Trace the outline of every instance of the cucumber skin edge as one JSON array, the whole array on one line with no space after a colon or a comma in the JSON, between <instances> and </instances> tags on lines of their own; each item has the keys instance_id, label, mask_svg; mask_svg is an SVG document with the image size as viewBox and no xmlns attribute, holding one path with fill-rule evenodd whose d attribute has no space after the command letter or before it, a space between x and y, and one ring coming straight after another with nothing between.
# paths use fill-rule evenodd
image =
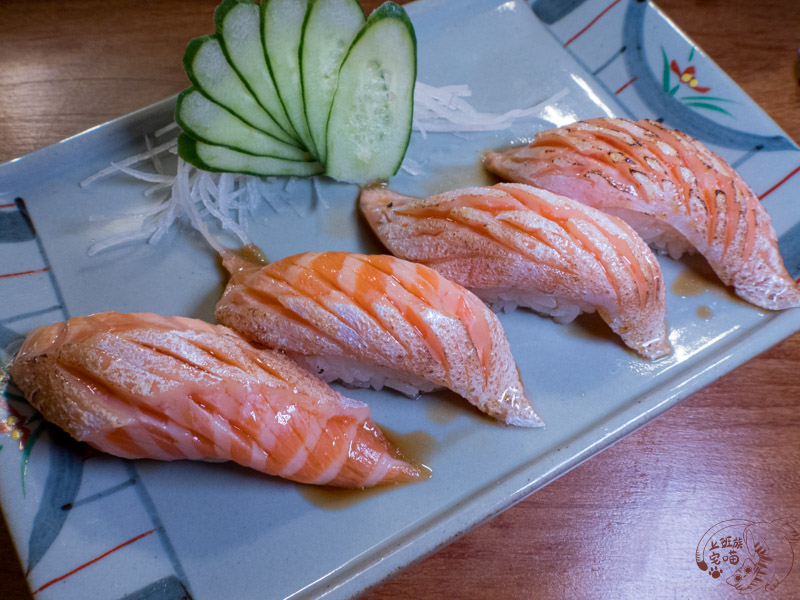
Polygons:
<instances>
[{"instance_id":1,"label":"cucumber skin edge","mask_svg":"<svg viewBox=\"0 0 800 600\"><path fill-rule=\"evenodd\" d=\"M247 121L238 114L232 111L212 98L199 86L194 85L180 92L176 100L175 117L176 122L184 132L194 139L203 143L225 147L241 152L247 153L240 149L220 144L204 139L201 135L197 135L193 132L191 127L186 127L179 115L180 104L184 96L190 92L194 91L200 94L210 102L218 106L250 127L266 136L288 145L292 145L278 139ZM298 150L305 150L304 148L297 146ZM278 157L269 157L273 159ZM285 161L290 159L281 159Z\"/></svg>"},{"instance_id":2,"label":"cucumber skin edge","mask_svg":"<svg viewBox=\"0 0 800 600\"><path fill-rule=\"evenodd\" d=\"M198 141L183 131L178 137L178 155L186 162L197 168L208 172L217 173L231 173L261 177L292 177L303 178L324 175L324 170L320 170L320 173L305 175L289 175L278 173L271 174L257 173L246 171L235 171L219 169L209 165L202 160L197 153L196 148ZM238 150L236 151L244 154L248 154ZM207 143L200 140L199 143ZM277 160L285 160L283 159L274 159Z\"/></svg>"},{"instance_id":3,"label":"cucumber skin edge","mask_svg":"<svg viewBox=\"0 0 800 600\"><path fill-rule=\"evenodd\" d=\"M232 116L265 136L283 144L290 145L252 126L248 123L222 105L210 98L199 89L194 87L190 87L179 93L176 100L175 115L175 121L183 131L185 133L194 140L207 144L227 148L245 154L290 162L310 162L305 160L286 158L264 154L254 154L241 148L208 140L198 133L191 127L186 125L180 114L180 110L182 102L185 96L192 92L198 93L227 112ZM314 158L309 152L309 158ZM303 150L301 147L297 150Z\"/></svg>"},{"instance_id":4,"label":"cucumber skin edge","mask_svg":"<svg viewBox=\"0 0 800 600\"><path fill-rule=\"evenodd\" d=\"M278 128L295 141L300 149L307 150L294 131L287 131L275 118L267 107L263 105L257 95L233 63L222 35L224 18L232 9L241 4L260 6L252 0L224 0L214 11L215 34L223 53L230 67L237 75L245 87L253 97L258 105L270 116ZM277 89L268 59L265 53L265 62L267 66L267 76L271 79L276 90L276 94L287 121L291 126L291 123ZM259 36L263 36L261 24L261 10L259 6ZM266 53L262 37L261 42L262 52Z\"/></svg>"},{"instance_id":5,"label":"cucumber skin edge","mask_svg":"<svg viewBox=\"0 0 800 600\"><path fill-rule=\"evenodd\" d=\"M302 59L306 33L306 27L314 5L323 0L309 0L301 31L301 38L298 50L300 77L301 96L303 99L304 104L303 111L308 123L308 114L306 108L306 103L304 79L302 75L303 71L303 63ZM363 8L358 0L353 0L360 10L365 19L361 29L365 28L367 18ZM340 70L349 51L345 53L339 66ZM332 105L335 94L335 89L331 100L331 104L328 111L328 120L330 115L330 108ZM326 163L327 161L327 140L323 140L326 146L325 151ZM356 38L361 34L359 30L350 46L354 43ZM313 142L313 137L309 127L309 132ZM326 119L326 134L327 132L327 121ZM224 0L227 1L238 1L236 0ZM337 80L337 89L338 87L338 78Z\"/></svg>"},{"instance_id":6,"label":"cucumber skin edge","mask_svg":"<svg viewBox=\"0 0 800 600\"><path fill-rule=\"evenodd\" d=\"M406 27L412 39L414 50L415 74L416 72L416 59L417 41L413 25L404 8L396 3L391 1L387 1L382 4L374 11L370 15L367 22L351 44L351 48L360 38L368 26L376 21L386 18L392 18L402 22Z\"/></svg>"},{"instance_id":7,"label":"cucumber skin edge","mask_svg":"<svg viewBox=\"0 0 800 600\"><path fill-rule=\"evenodd\" d=\"M214 19L215 31L219 34L220 30L221 30L224 19L228 12L240 4L254 5L257 6L258 4L252 0L223 0L216 8L213 15Z\"/></svg>"},{"instance_id":8,"label":"cucumber skin edge","mask_svg":"<svg viewBox=\"0 0 800 600\"><path fill-rule=\"evenodd\" d=\"M223 172L207 165L198 157L196 150L196 140L183 131L178 137L178 154L180 158L197 168L211 172Z\"/></svg>"},{"instance_id":9,"label":"cucumber skin edge","mask_svg":"<svg viewBox=\"0 0 800 600\"><path fill-rule=\"evenodd\" d=\"M219 102L215 101L204 89L203 87L193 74L193 69L192 64L195 56L202 46L211 39L215 40L219 43L224 55L225 51L224 45L217 34L209 34L192 39L189 43L183 57L184 70L193 87L200 93L208 99L218 105L222 106ZM288 135L297 142L296 147L301 150L308 150L294 136L289 134L281 127L277 123L271 115L258 101L232 65L228 64L251 95L258 106L262 108L273 121L279 129ZM241 115L224 107L235 116L251 127L271 137L273 136L259 127L250 122ZM295 145L285 141L283 141L289 145Z\"/></svg>"},{"instance_id":10,"label":"cucumber skin edge","mask_svg":"<svg viewBox=\"0 0 800 600\"><path fill-rule=\"evenodd\" d=\"M196 55L204 44L210 39L218 37L214 34L208 34L191 39L187 46L182 59L184 70L187 76L194 86L200 88L192 74L193 69L192 66L194 59Z\"/></svg>"},{"instance_id":11,"label":"cucumber skin edge","mask_svg":"<svg viewBox=\"0 0 800 600\"><path fill-rule=\"evenodd\" d=\"M414 81L416 81L417 63L417 41L413 25L407 15L406 11L399 5L394 2L388 1L380 5L369 17L366 22L351 43L350 47L344 56L341 64L343 66L349 57L354 47L363 36L370 26L376 21L386 18L392 18L397 20L404 24L412 40L414 64L413 63Z\"/></svg>"},{"instance_id":12,"label":"cucumber skin edge","mask_svg":"<svg viewBox=\"0 0 800 600\"><path fill-rule=\"evenodd\" d=\"M273 71L270 59L266 47L266 42L264 38L264 16L269 0L261 0L259 4L259 32L262 51L264 55L269 75L271 77L276 90L277 98L287 118L287 120L294 130L294 125L291 121L286 105L280 93ZM302 149L310 152L310 149L305 147L302 140L298 140ZM293 137L300 137L295 130Z\"/></svg>"},{"instance_id":13,"label":"cucumber skin edge","mask_svg":"<svg viewBox=\"0 0 800 600\"><path fill-rule=\"evenodd\" d=\"M404 144L404 149L397 165L391 176L395 176L400 169L407 153L410 142L413 125L414 111L414 95L416 83L418 67L417 40L413 25L404 8L393 2L387 2L379 7L375 12L379 12L384 6L388 6L385 12L392 14L386 15L399 20L406 26L411 39L413 56L412 75L410 93L410 109L409 120L406 137Z\"/></svg>"},{"instance_id":14,"label":"cucumber skin edge","mask_svg":"<svg viewBox=\"0 0 800 600\"><path fill-rule=\"evenodd\" d=\"M410 141L413 119L414 93L418 63L417 52L417 41L414 28L404 8L394 2L389 1L382 4L371 14L362 28L356 36L342 59L342 66L346 62L353 48L373 22L387 18L393 18L403 23L409 34L412 44L413 63L412 68L413 75L410 96L411 107L409 124L404 148L399 161L394 171L390 177L396 174L399 170L405 157ZM227 58L225 46L219 35L209 34L194 38L189 42L183 56L183 65L187 76L197 91L213 102L204 92L193 75L191 65L195 56L204 43L211 38L216 38ZM186 161L198 168L212 172L228 172L223 170L213 168L203 162L196 153L196 140L185 131L178 136L178 154ZM272 77L272 69L265 44L263 25L263 15L270 0L262 0L259 5L260 29L261 44L270 77ZM251 0L225 0L215 9L214 19L216 24L218 10L222 17L237 4L256 4ZM285 103L279 93L278 98L286 113ZM301 37L299 52L302 57L303 35ZM179 99L190 90L185 90L179 95ZM300 149L308 150L300 141ZM262 130L241 119L246 123L258 130ZM308 9L303 26L303 33L308 13ZM316 0L309 0L309 7ZM176 122L177 118L178 104L176 108ZM259 176L263 175L253 173L249 174ZM301 76L301 92L303 91ZM249 90L249 86L245 83L245 87ZM330 123L330 113L327 121ZM240 151L242 150L231 148L233 150ZM234 113L237 118L242 118Z\"/></svg>"},{"instance_id":15,"label":"cucumber skin edge","mask_svg":"<svg viewBox=\"0 0 800 600\"><path fill-rule=\"evenodd\" d=\"M284 100L277 82L275 78L269 55L267 51L266 42L264 34L264 28L265 14L270 0L261 0L259 6L260 28L260 33L262 48L269 73L272 78L277 94L278 99L290 124L296 129L290 117ZM309 152L317 158L316 150L313 146L313 139L311 139L312 147L307 147L303 141L299 140L301 148ZM311 0L308 0L309 4L306 8L306 14L304 17L303 28ZM300 76L301 92L301 100L304 100L302 93L302 75ZM298 48L298 68L300 65L300 48ZM302 46L302 34L303 30L301 27L301 38L300 43ZM305 108L303 108L303 114L305 118ZM299 133L295 130L295 134L299 137Z\"/></svg>"},{"instance_id":16,"label":"cucumber skin edge","mask_svg":"<svg viewBox=\"0 0 800 600\"><path fill-rule=\"evenodd\" d=\"M398 20L406 27L411 40L413 60L412 69L412 83L410 91L410 102L411 106L409 122L403 151L393 172L387 178L394 176L399 171L407 152L411 136L414 111L414 94L418 67L417 48L417 39L413 25L404 8L394 2L388 1L380 5L370 16L351 44L342 61L343 67L357 43L368 29L375 22L389 17ZM331 109L328 119L328 132L330 129ZM335 102L336 92L331 105Z\"/></svg>"}]
</instances>

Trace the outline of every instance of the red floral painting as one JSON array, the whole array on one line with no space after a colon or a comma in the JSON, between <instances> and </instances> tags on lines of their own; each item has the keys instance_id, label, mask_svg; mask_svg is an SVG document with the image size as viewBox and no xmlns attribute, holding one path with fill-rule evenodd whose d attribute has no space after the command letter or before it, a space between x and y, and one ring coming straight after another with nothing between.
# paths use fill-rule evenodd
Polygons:
<instances>
[{"instance_id":1,"label":"red floral painting","mask_svg":"<svg viewBox=\"0 0 800 600\"><path fill-rule=\"evenodd\" d=\"M0 386L0 451L5 447L4 437L8 436L13 444L17 445L22 454L21 469L21 483L23 494L25 493L25 482L29 457L35 443L42 431L43 421L41 415L35 411L28 415L24 414L25 408L32 410L22 395L18 393L15 386L6 380ZM1 370L0 375L4 375Z\"/></svg>"},{"instance_id":2,"label":"red floral painting","mask_svg":"<svg viewBox=\"0 0 800 600\"><path fill-rule=\"evenodd\" d=\"M689 106L696 108L717 111L732 116L721 104L734 102L725 98L707 95L711 91L712 87L708 85L701 85L702 77L696 65L691 63L694 58L694 46L690 51L686 62L682 68L677 60L669 58L666 51L662 45L663 69L663 91Z\"/></svg>"}]
</instances>

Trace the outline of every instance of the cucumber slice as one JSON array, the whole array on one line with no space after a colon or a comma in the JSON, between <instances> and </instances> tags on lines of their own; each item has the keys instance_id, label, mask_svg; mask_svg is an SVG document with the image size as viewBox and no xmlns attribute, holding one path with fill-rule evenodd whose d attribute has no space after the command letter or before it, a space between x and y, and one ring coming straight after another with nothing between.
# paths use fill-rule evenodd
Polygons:
<instances>
[{"instance_id":1,"label":"cucumber slice","mask_svg":"<svg viewBox=\"0 0 800 600\"><path fill-rule=\"evenodd\" d=\"M284 107L297 135L306 148L317 155L314 144L309 132L304 112L299 65L299 49L308 0L264 0L261 4L262 39L268 63Z\"/></svg>"},{"instance_id":2,"label":"cucumber slice","mask_svg":"<svg viewBox=\"0 0 800 600\"><path fill-rule=\"evenodd\" d=\"M213 172L229 172L263 176L312 176L323 173L323 168L318 162L294 161L276 158L252 155L225 147L211 144L196 140L185 133L181 133L178 138L178 152L183 159L198 168Z\"/></svg>"},{"instance_id":3,"label":"cucumber slice","mask_svg":"<svg viewBox=\"0 0 800 600\"><path fill-rule=\"evenodd\" d=\"M416 40L413 27L404 9L392 2L386 2L373 13L354 41L341 67L338 85L333 101L329 118L327 137L327 174L338 180L359 183L388 179L399 171L410 137L413 112L413 95L416 76Z\"/></svg>"},{"instance_id":4,"label":"cucumber slice","mask_svg":"<svg viewBox=\"0 0 800 600\"><path fill-rule=\"evenodd\" d=\"M210 100L192 87L178 95L176 110L176 120L182 129L196 139L213 144L225 146L252 154L261 155L298 161L311 161L314 157L309 153L276 139L245 123L223 107Z\"/></svg>"},{"instance_id":5,"label":"cucumber slice","mask_svg":"<svg viewBox=\"0 0 800 600\"><path fill-rule=\"evenodd\" d=\"M293 138L283 131L266 111L258 103L240 79L225 57L218 39L214 34L194 39L190 42L184 55L184 67L189 78L197 89L219 104L227 108L247 123L282 141L291 144L296 144Z\"/></svg>"},{"instance_id":6,"label":"cucumber slice","mask_svg":"<svg viewBox=\"0 0 800 600\"><path fill-rule=\"evenodd\" d=\"M297 139L297 136L285 112L267 64L261 39L260 12L259 5L249 0L225 0L215 9L214 18L217 32L223 51L231 65L262 106L285 132Z\"/></svg>"},{"instance_id":7,"label":"cucumber slice","mask_svg":"<svg viewBox=\"0 0 800 600\"><path fill-rule=\"evenodd\" d=\"M366 18L358 0L310 0L304 23L300 49L300 67L305 114L310 134L315 146L320 163L326 162L326 141L327 123L331 105L338 81L338 73L343 59L353 40L364 25Z\"/></svg>"}]
</instances>

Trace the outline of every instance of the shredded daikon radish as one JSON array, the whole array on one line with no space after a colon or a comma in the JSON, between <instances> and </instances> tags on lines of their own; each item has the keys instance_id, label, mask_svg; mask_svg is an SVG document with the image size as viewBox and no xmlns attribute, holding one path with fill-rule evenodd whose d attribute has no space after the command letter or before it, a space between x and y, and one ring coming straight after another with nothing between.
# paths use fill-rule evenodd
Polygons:
<instances>
[{"instance_id":1,"label":"shredded daikon radish","mask_svg":"<svg viewBox=\"0 0 800 600\"><path fill-rule=\"evenodd\" d=\"M87 253L91 256L103 251L109 248L127 243L141 240L151 236L152 232L148 230L134 230L122 233L102 241L97 242L89 247Z\"/></svg>"},{"instance_id":2,"label":"shredded daikon radish","mask_svg":"<svg viewBox=\"0 0 800 600\"><path fill-rule=\"evenodd\" d=\"M153 136L157 138L162 136L178 127L177 123L173 121L167 125L159 129L154 132Z\"/></svg>"},{"instance_id":3,"label":"shredded daikon radish","mask_svg":"<svg viewBox=\"0 0 800 600\"><path fill-rule=\"evenodd\" d=\"M146 151L116 162L80 182L82 188L112 174L120 173L151 184L142 193L155 202L161 197L160 204L138 210L135 214L119 215L115 219L138 219L139 227L97 242L88 249L90 256L118 245L146 239L152 244L157 244L182 215L219 252L225 248L210 232L206 222L207 217L223 231L233 235L243 244L250 244L248 225L261 203L266 203L277 213L284 213L286 205L301 218L306 216L304 209L291 199L297 192L297 178L287 177L281 187L275 179L228 173L211 173L196 168L178 157L175 171L170 173L160 157L165 154L177 154L177 139L172 138L154 147L150 136L145 136ZM426 136L428 132L447 132L461 137L460 132L492 131L506 129L516 120L536 114L570 93L566 88L533 106L500 113L481 113L464 99L472 95L467 85L432 86L417 81L415 90L413 128ZM311 184L312 204L327 210L331 207L322 194L319 177L312 177ZM423 163L406 157L401 169L413 176L423 174ZM155 131L151 137L159 138L179 128L174 122ZM150 161L139 168L132 167Z\"/></svg>"},{"instance_id":4,"label":"shredded daikon radish","mask_svg":"<svg viewBox=\"0 0 800 600\"><path fill-rule=\"evenodd\" d=\"M301 209L294 203L289 202L287 198L290 196L297 183L297 179L294 177L289 177L284 184L283 189L284 194L281 196L287 204L289 204L295 211L298 216L303 217L305 216L305 212Z\"/></svg>"},{"instance_id":5,"label":"shredded daikon radish","mask_svg":"<svg viewBox=\"0 0 800 600\"><path fill-rule=\"evenodd\" d=\"M210 232L205 222L205 217L211 216L223 231L231 232L243 245L251 243L247 231L247 223L258 200L271 195L265 190L260 191L258 198L251 198L247 181L256 178L235 174L217 174L200 170L178 158L176 174L167 175L161 162L156 162L157 155L172 150L175 140L121 161L85 180L85 186L116 171L153 185L144 190L145 196L150 197L166 193L159 204L139 210L136 214L119 215L117 219L135 219L139 221L138 226L98 242L89 247L88 254L92 255L115 246L145 239L152 244L158 243L181 215L187 217L189 222L217 252L225 248ZM127 165L139 163L150 158L152 169L161 169L164 174L148 172L142 168L134 169Z\"/></svg>"},{"instance_id":6,"label":"shredded daikon radish","mask_svg":"<svg viewBox=\"0 0 800 600\"><path fill-rule=\"evenodd\" d=\"M191 189L196 183L196 179L193 180L191 176L191 166L184 162L178 165L178 174L176 178L176 186L173 187L173 198L177 197L177 201L187 214L193 227L200 232L204 238L217 252L222 253L226 250L224 246L218 242L209 232L205 223L200 215L194 198ZM245 244L251 243L246 238L241 241Z\"/></svg>"},{"instance_id":7,"label":"shredded daikon radish","mask_svg":"<svg viewBox=\"0 0 800 600\"><path fill-rule=\"evenodd\" d=\"M153 183L162 183L171 184L174 178L173 176L166 175L162 175L155 173L150 173L117 164L117 169L121 172L131 176L142 181Z\"/></svg>"},{"instance_id":8,"label":"shredded daikon radish","mask_svg":"<svg viewBox=\"0 0 800 600\"><path fill-rule=\"evenodd\" d=\"M565 88L548 98L528 108L510 110L503 113L483 113L478 111L464 99L473 95L467 85L455 85L436 87L417 81L414 94L414 117L412 127L425 135L429 132L450 132L493 131L507 129L515 120L538 114L544 108L569 94L569 90Z\"/></svg>"},{"instance_id":9,"label":"shredded daikon radish","mask_svg":"<svg viewBox=\"0 0 800 600\"><path fill-rule=\"evenodd\" d=\"M240 227L228 214L231 210L231 198L234 194L229 194L229 189L228 187L231 182L225 180L224 175L221 179L219 190L221 190L216 203L209 191L210 186L204 185L202 178L198 182L197 189L203 205L212 216L219 220L223 230L227 230L233 232L244 244L249 243L244 227Z\"/></svg>"},{"instance_id":10,"label":"shredded daikon radish","mask_svg":"<svg viewBox=\"0 0 800 600\"><path fill-rule=\"evenodd\" d=\"M420 163L408 157L406 157L401 166L401 169L409 173L410 175L415 176L421 174L423 171L424 162Z\"/></svg>"},{"instance_id":11,"label":"shredded daikon radish","mask_svg":"<svg viewBox=\"0 0 800 600\"><path fill-rule=\"evenodd\" d=\"M252 191L248 194L252 196L253 203L263 200L278 214L286 212L287 208L285 208L287 203L284 201L282 193L276 194L269 194L264 191L268 184L273 182L270 178L263 180L256 178L249 178L247 181L247 188Z\"/></svg>"},{"instance_id":12,"label":"shredded daikon radish","mask_svg":"<svg viewBox=\"0 0 800 600\"><path fill-rule=\"evenodd\" d=\"M161 161L158 154L152 154L153 148L153 144L149 136L145 134L145 144L147 149L151 154L151 158L154 169L158 174L163 175L165 172Z\"/></svg>"},{"instance_id":13,"label":"shredded daikon radish","mask_svg":"<svg viewBox=\"0 0 800 600\"><path fill-rule=\"evenodd\" d=\"M167 189L171 187L172 183L170 180L169 182L157 183L154 184L143 191L143 196L150 196L160 191Z\"/></svg>"},{"instance_id":14,"label":"shredded daikon radish","mask_svg":"<svg viewBox=\"0 0 800 600\"><path fill-rule=\"evenodd\" d=\"M173 148L177 149L177 140L171 140L144 152L134 155L116 163L113 163L108 167L80 182L81 187L85 187L102 178L121 170L121 167L127 167L144 161L150 159L155 155L161 154L166 150Z\"/></svg>"},{"instance_id":15,"label":"shredded daikon radish","mask_svg":"<svg viewBox=\"0 0 800 600\"><path fill-rule=\"evenodd\" d=\"M140 209L132 213L119 213L112 215L93 215L89 216L89 222L107 222L117 220L137 219L141 221L143 219L160 213L167 209L167 203L160 203L162 204L155 205Z\"/></svg>"},{"instance_id":16,"label":"shredded daikon radish","mask_svg":"<svg viewBox=\"0 0 800 600\"><path fill-rule=\"evenodd\" d=\"M312 177L312 183L313 191L317 201L322 206L326 209L330 209L330 206L325 199L322 193L320 188L319 177L314 176L316 177Z\"/></svg>"}]
</instances>

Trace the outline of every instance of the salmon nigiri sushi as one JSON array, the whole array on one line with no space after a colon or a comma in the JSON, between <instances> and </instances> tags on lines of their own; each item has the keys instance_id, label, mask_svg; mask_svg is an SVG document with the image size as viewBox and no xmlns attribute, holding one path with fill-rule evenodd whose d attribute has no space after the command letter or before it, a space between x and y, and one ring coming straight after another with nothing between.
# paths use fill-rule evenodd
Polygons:
<instances>
[{"instance_id":1,"label":"salmon nigiri sushi","mask_svg":"<svg viewBox=\"0 0 800 600\"><path fill-rule=\"evenodd\" d=\"M300 482L347 487L362 487L421 479L420 470L400 458L371 419L369 406L339 394L279 352L255 347L231 329L193 319L145 314L101 313L35 329L29 334L10 369L13 379L34 407L48 420L64 429L73 437L107 453L126 458L229 460L265 473Z\"/></svg>"},{"instance_id":2,"label":"salmon nigiri sushi","mask_svg":"<svg viewBox=\"0 0 800 600\"><path fill-rule=\"evenodd\" d=\"M484 154L484 164L489 170L507 180L535 185L566 196L622 218L635 228L645 240L676 258L691 248L703 255L723 282L734 287L737 294L754 305L773 310L800 306L800 290L786 270L777 248L777 237L767 213L752 190L724 160L688 135L648 120L634 121L612 118L597 118L538 133L530 145L503 152Z\"/></svg>"},{"instance_id":3,"label":"salmon nigiri sushi","mask_svg":"<svg viewBox=\"0 0 800 600\"><path fill-rule=\"evenodd\" d=\"M646 358L655 359L671 354L665 321L665 288L658 261L643 240L623 221L564 197L523 184L500 184L490 187L473 187L448 192L425 199L409 197L386 189L376 188L361 191L360 208L376 234L394 255L428 265L444 276L466 287L495 307L506 308L521 305L554 317L558 322L568 322L582 312L597 311L626 344Z\"/></svg>"},{"instance_id":4,"label":"salmon nigiri sushi","mask_svg":"<svg viewBox=\"0 0 800 600\"><path fill-rule=\"evenodd\" d=\"M481 410L506 424L534 427L542 424L526 396L506 336L496 316L476 296L427 267L386 255L367 255L343 252L305 252L266 265L256 264L231 253L223 254L223 264L233 274L215 313L218 320L254 341L286 352L328 382L338 379L348 384L381 388L384 384L410 395L446 386Z\"/></svg>"}]
</instances>

